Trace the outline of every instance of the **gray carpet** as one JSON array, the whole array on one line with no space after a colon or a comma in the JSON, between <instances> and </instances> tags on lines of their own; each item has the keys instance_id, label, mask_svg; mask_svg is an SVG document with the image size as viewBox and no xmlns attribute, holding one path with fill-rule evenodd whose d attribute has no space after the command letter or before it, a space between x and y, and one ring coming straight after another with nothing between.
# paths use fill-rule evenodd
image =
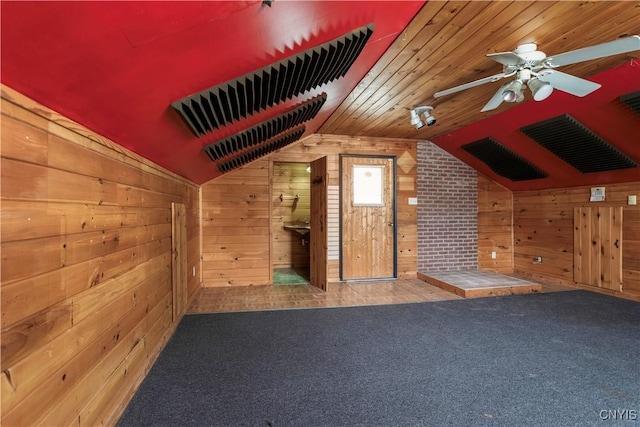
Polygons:
<instances>
[{"instance_id":1,"label":"gray carpet","mask_svg":"<svg viewBox=\"0 0 640 427\"><path fill-rule=\"evenodd\" d=\"M583 291L566 292L412 304L326 309L269 311L186 316L122 417L118 426L533 426L637 425L640 420L640 303Z\"/></svg>"}]
</instances>

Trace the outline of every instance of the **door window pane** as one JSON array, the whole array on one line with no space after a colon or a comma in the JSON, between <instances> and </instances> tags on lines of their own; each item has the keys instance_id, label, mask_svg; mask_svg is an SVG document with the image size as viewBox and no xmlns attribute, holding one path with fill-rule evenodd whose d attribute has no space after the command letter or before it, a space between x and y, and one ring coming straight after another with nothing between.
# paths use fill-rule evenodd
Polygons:
<instances>
[{"instance_id":1,"label":"door window pane","mask_svg":"<svg viewBox=\"0 0 640 427\"><path fill-rule=\"evenodd\" d=\"M353 206L384 206L383 187L384 165L353 165Z\"/></svg>"}]
</instances>

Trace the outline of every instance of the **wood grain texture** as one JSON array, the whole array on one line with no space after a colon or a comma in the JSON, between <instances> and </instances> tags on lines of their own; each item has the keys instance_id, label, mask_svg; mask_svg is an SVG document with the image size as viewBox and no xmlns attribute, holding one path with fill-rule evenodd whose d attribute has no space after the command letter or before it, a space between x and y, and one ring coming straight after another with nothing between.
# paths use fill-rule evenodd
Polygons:
<instances>
[{"instance_id":1,"label":"wood grain texture","mask_svg":"<svg viewBox=\"0 0 640 427\"><path fill-rule=\"evenodd\" d=\"M271 248L271 236L273 231L270 220L272 212L269 197L273 200L280 194L270 194L270 162L309 163L325 156L329 187L340 188L339 166L339 154L372 155L384 150L386 154L404 159L403 167L397 167L398 179L404 184L397 190L398 206L397 236L398 244L398 278L415 278L417 265L417 235L416 206L408 204L408 197L416 197L415 179L417 170L411 159L416 159L416 145L414 141L327 135L313 135L293 145L202 185L203 221L203 286L235 286L266 285L271 283L271 261L265 262L267 258L259 259L260 254L269 253L269 261L277 255ZM328 282L339 281L338 261L331 258L328 263ZM332 218L328 218L329 233L332 229Z\"/></svg>"},{"instance_id":2,"label":"wood grain texture","mask_svg":"<svg viewBox=\"0 0 640 427\"><path fill-rule=\"evenodd\" d=\"M514 272L533 278L564 284L584 283L592 289L636 299L640 297L640 223L640 205L627 205L627 196L638 193L640 181L606 186L606 200L602 202L589 202L590 188L585 186L538 191L515 192L513 196L514 240ZM601 226L598 215L607 219L608 226ZM541 256L543 261L539 264L532 262L535 256ZM593 245L593 240L606 241L604 245ZM619 248L615 248L615 240L619 240ZM604 281L599 277L604 274Z\"/></svg>"},{"instance_id":3,"label":"wood grain texture","mask_svg":"<svg viewBox=\"0 0 640 427\"><path fill-rule=\"evenodd\" d=\"M308 269L310 264L310 255L308 246L302 244L302 238L297 232L283 229L285 224L296 223L310 223L310 174L306 170L309 165L308 163L274 162L272 166L271 193L271 232L273 256L273 268L297 268Z\"/></svg>"},{"instance_id":4,"label":"wood grain texture","mask_svg":"<svg viewBox=\"0 0 640 427\"><path fill-rule=\"evenodd\" d=\"M449 96L433 99L434 93L501 72L500 66L486 58L484 54L511 51L519 45L535 42L543 52L552 55L606 42L638 32L637 1L586 2L540 1L432 1L426 3L386 52L322 126L318 133L386 137L414 138L416 133L413 127L408 125L409 111L413 107L426 104L434 106L436 116L454 118L456 120L440 120L421 135L433 140L477 121L482 107L500 87L498 83L481 85L462 96ZM586 79L602 71L635 59L636 54L632 52L562 67L562 71ZM503 104L499 109L482 114L483 119L510 107ZM603 25L602 22L615 22L615 25Z\"/></svg>"},{"instance_id":5,"label":"wood grain texture","mask_svg":"<svg viewBox=\"0 0 640 427\"><path fill-rule=\"evenodd\" d=\"M342 248L342 269L341 276L342 280L393 278L395 273L394 268L395 241L394 236L395 212L395 202L394 191L395 187L394 166L394 159L390 158L342 156L341 224ZM356 175L355 169L360 167L380 169L380 182L371 181L364 185L355 183ZM367 194L374 191L380 195L380 200L373 203L357 203L358 191ZM378 191L371 188L377 185L379 186Z\"/></svg>"},{"instance_id":6,"label":"wood grain texture","mask_svg":"<svg viewBox=\"0 0 640 427\"><path fill-rule=\"evenodd\" d=\"M199 191L198 187L3 86L2 91L2 231L1 235L2 255L2 350L0 383L2 394L2 423L6 425L90 425L95 423L114 424L116 420L173 330L171 290L171 202L184 205L184 249L187 265L200 269ZM187 287L193 296L199 284L199 274L188 278Z\"/></svg>"},{"instance_id":7,"label":"wood grain texture","mask_svg":"<svg viewBox=\"0 0 640 427\"><path fill-rule=\"evenodd\" d=\"M478 174L478 268L504 274L509 274L513 272L513 197L512 192L491 180L482 174ZM496 253L496 257L492 258L492 252Z\"/></svg>"},{"instance_id":8,"label":"wood grain texture","mask_svg":"<svg viewBox=\"0 0 640 427\"><path fill-rule=\"evenodd\" d=\"M314 286L326 291L328 287L328 191L328 178L327 161L326 157L322 157L311 163L311 197L314 202L310 214L310 222L311 226L310 239L310 283Z\"/></svg>"},{"instance_id":9,"label":"wood grain texture","mask_svg":"<svg viewBox=\"0 0 640 427\"><path fill-rule=\"evenodd\" d=\"M622 262L623 240L622 231L623 227L623 207L574 207L574 282L608 289L620 292L622 283Z\"/></svg>"}]
</instances>

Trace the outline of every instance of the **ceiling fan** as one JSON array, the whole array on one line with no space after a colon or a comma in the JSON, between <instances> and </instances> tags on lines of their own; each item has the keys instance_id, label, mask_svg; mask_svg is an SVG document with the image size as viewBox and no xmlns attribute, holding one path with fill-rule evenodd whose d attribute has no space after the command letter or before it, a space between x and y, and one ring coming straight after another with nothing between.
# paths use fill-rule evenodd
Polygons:
<instances>
[{"instance_id":1,"label":"ceiling fan","mask_svg":"<svg viewBox=\"0 0 640 427\"><path fill-rule=\"evenodd\" d=\"M495 109L503 102L521 102L524 98L525 84L531 90L534 100L541 101L550 96L554 88L576 96L583 97L598 89L601 85L575 76L558 71L554 68L562 66L601 58L633 51L640 50L640 36L634 35L612 41L551 56L547 56L544 52L538 51L536 43L529 43L518 46L514 51L486 54L487 57L503 65L503 72L435 93L435 98L452 94L487 83L494 82L507 77L515 77L514 79L502 85L481 111L483 112Z\"/></svg>"}]
</instances>

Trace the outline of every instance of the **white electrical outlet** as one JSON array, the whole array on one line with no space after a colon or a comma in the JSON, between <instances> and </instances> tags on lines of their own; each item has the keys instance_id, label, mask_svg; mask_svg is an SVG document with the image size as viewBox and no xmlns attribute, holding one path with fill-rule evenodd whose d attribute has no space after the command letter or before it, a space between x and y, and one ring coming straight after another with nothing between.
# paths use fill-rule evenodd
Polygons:
<instances>
[{"instance_id":1,"label":"white electrical outlet","mask_svg":"<svg viewBox=\"0 0 640 427\"><path fill-rule=\"evenodd\" d=\"M628 198L628 205L636 205L637 203L637 196L635 195L629 195Z\"/></svg>"},{"instance_id":2,"label":"white electrical outlet","mask_svg":"<svg viewBox=\"0 0 640 427\"><path fill-rule=\"evenodd\" d=\"M418 199L415 197L409 197L408 200L408 204L411 205L417 205L418 203Z\"/></svg>"},{"instance_id":3,"label":"white electrical outlet","mask_svg":"<svg viewBox=\"0 0 640 427\"><path fill-rule=\"evenodd\" d=\"M497 257L496 251L492 251L491 253L491 257L492 259L496 259Z\"/></svg>"}]
</instances>

